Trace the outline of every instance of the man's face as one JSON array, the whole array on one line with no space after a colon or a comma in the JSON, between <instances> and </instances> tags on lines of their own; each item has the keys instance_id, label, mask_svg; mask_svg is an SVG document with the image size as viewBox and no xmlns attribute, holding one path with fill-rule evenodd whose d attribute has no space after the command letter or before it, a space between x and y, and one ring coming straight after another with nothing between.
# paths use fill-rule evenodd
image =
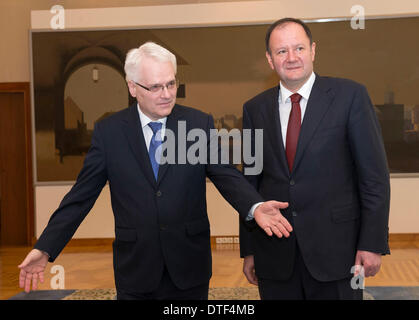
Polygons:
<instances>
[{"instance_id":1,"label":"man's face","mask_svg":"<svg viewBox=\"0 0 419 320\"><path fill-rule=\"evenodd\" d=\"M279 76L283 85L292 92L296 92L309 78L313 70L313 63L315 55L315 42L310 46L310 41L302 26L296 23L291 22L280 26L274 29L271 34L269 45L271 53L266 52L266 56L271 67Z\"/></svg>"},{"instance_id":2,"label":"man's face","mask_svg":"<svg viewBox=\"0 0 419 320\"><path fill-rule=\"evenodd\" d=\"M167 89L166 84L174 80L175 80L175 72L171 62L160 62L152 58L146 57L142 61L141 65L138 71L138 79L134 79L140 84L148 88L152 87L154 85L161 85L165 86L164 89L157 92L152 92L145 89L136 84L132 81L128 82L129 89L131 96L136 98L140 107L141 111L153 121L167 116L171 113L176 101L176 86L172 89Z\"/></svg>"}]
</instances>

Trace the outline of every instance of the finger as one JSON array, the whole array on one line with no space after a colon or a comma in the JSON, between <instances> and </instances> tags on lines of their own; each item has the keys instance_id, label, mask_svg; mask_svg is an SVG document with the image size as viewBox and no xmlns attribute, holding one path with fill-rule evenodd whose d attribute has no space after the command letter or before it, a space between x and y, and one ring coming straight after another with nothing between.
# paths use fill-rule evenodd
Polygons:
<instances>
[{"instance_id":1,"label":"finger","mask_svg":"<svg viewBox=\"0 0 419 320\"><path fill-rule=\"evenodd\" d=\"M355 265L361 265L362 263L362 258L360 253L357 253L355 259Z\"/></svg>"},{"instance_id":2,"label":"finger","mask_svg":"<svg viewBox=\"0 0 419 320\"><path fill-rule=\"evenodd\" d=\"M273 226L271 227L270 227L273 232L278 238L282 238L283 236L283 235L280 231L277 226Z\"/></svg>"},{"instance_id":3,"label":"finger","mask_svg":"<svg viewBox=\"0 0 419 320\"><path fill-rule=\"evenodd\" d=\"M358 276L359 275L363 277L365 277L368 271L366 267L365 266L360 264L356 264L355 267L355 271L354 276Z\"/></svg>"},{"instance_id":4,"label":"finger","mask_svg":"<svg viewBox=\"0 0 419 320\"><path fill-rule=\"evenodd\" d=\"M273 201L274 208L275 206L278 209L284 209L288 207L289 205L289 203L287 202Z\"/></svg>"},{"instance_id":5,"label":"finger","mask_svg":"<svg viewBox=\"0 0 419 320\"><path fill-rule=\"evenodd\" d=\"M39 279L41 283L44 283L44 272L43 271L39 273Z\"/></svg>"},{"instance_id":6,"label":"finger","mask_svg":"<svg viewBox=\"0 0 419 320\"><path fill-rule=\"evenodd\" d=\"M272 232L270 227L266 227L263 229L268 236L272 236Z\"/></svg>"},{"instance_id":7,"label":"finger","mask_svg":"<svg viewBox=\"0 0 419 320\"><path fill-rule=\"evenodd\" d=\"M280 222L285 228L288 232L292 232L293 230L292 226L291 225L285 217L281 214L280 215Z\"/></svg>"},{"instance_id":8,"label":"finger","mask_svg":"<svg viewBox=\"0 0 419 320\"><path fill-rule=\"evenodd\" d=\"M38 281L38 274L36 273L33 274L32 283L32 290L36 290L37 289Z\"/></svg>"},{"instance_id":9,"label":"finger","mask_svg":"<svg viewBox=\"0 0 419 320\"><path fill-rule=\"evenodd\" d=\"M375 275L373 274L373 270L370 266L368 267L364 267L364 275L365 277L369 277Z\"/></svg>"},{"instance_id":10,"label":"finger","mask_svg":"<svg viewBox=\"0 0 419 320\"><path fill-rule=\"evenodd\" d=\"M256 285L258 284L257 280L252 277L246 275L246 277L247 281L251 284Z\"/></svg>"},{"instance_id":11,"label":"finger","mask_svg":"<svg viewBox=\"0 0 419 320\"><path fill-rule=\"evenodd\" d=\"M355 267L354 272L354 277L358 276L360 273L361 266L357 264L355 264L354 267Z\"/></svg>"},{"instance_id":12,"label":"finger","mask_svg":"<svg viewBox=\"0 0 419 320\"><path fill-rule=\"evenodd\" d=\"M252 269L248 269L244 270L244 272L245 276L249 283L256 285L257 285L257 278L255 274L254 269L250 270Z\"/></svg>"},{"instance_id":13,"label":"finger","mask_svg":"<svg viewBox=\"0 0 419 320\"><path fill-rule=\"evenodd\" d=\"M24 288L26 275L26 271L22 269L21 270L19 276L19 286L20 288Z\"/></svg>"},{"instance_id":14,"label":"finger","mask_svg":"<svg viewBox=\"0 0 419 320\"><path fill-rule=\"evenodd\" d=\"M281 223L276 226L283 235L283 236L287 238L291 235L290 234L284 226Z\"/></svg>"},{"instance_id":15,"label":"finger","mask_svg":"<svg viewBox=\"0 0 419 320\"><path fill-rule=\"evenodd\" d=\"M31 283L32 275L31 273L27 273L26 275L25 282L25 292L28 292L26 293L30 292L30 287Z\"/></svg>"},{"instance_id":16,"label":"finger","mask_svg":"<svg viewBox=\"0 0 419 320\"><path fill-rule=\"evenodd\" d=\"M249 282L250 283L254 285L257 285L258 283L257 277L256 276L254 270L252 270L248 278L247 278Z\"/></svg>"},{"instance_id":17,"label":"finger","mask_svg":"<svg viewBox=\"0 0 419 320\"><path fill-rule=\"evenodd\" d=\"M254 270L253 268L252 273L253 284L258 285L258 279L255 272L255 268Z\"/></svg>"},{"instance_id":18,"label":"finger","mask_svg":"<svg viewBox=\"0 0 419 320\"><path fill-rule=\"evenodd\" d=\"M364 266L365 268L365 277L370 277L374 276L378 273L379 267L380 266L374 265L369 265L368 267Z\"/></svg>"},{"instance_id":19,"label":"finger","mask_svg":"<svg viewBox=\"0 0 419 320\"><path fill-rule=\"evenodd\" d=\"M27 260L29 259L25 258L19 266L18 264L18 268L20 268L21 269L26 267L28 263Z\"/></svg>"},{"instance_id":20,"label":"finger","mask_svg":"<svg viewBox=\"0 0 419 320\"><path fill-rule=\"evenodd\" d=\"M362 265L362 259L360 254L358 253L356 254L355 263L355 269L354 276L358 276L361 270L362 266L361 263Z\"/></svg>"},{"instance_id":21,"label":"finger","mask_svg":"<svg viewBox=\"0 0 419 320\"><path fill-rule=\"evenodd\" d=\"M372 275L370 276L374 276L379 272L380 268L380 265L376 266L375 266L372 272Z\"/></svg>"}]
</instances>

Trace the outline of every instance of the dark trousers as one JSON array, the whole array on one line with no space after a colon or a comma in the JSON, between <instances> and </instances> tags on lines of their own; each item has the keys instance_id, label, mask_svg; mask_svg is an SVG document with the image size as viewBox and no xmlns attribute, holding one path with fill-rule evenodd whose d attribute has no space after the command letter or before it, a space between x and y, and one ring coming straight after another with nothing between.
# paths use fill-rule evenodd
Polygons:
<instances>
[{"instance_id":1,"label":"dark trousers","mask_svg":"<svg viewBox=\"0 0 419 320\"><path fill-rule=\"evenodd\" d=\"M283 281L268 279L258 279L259 294L262 300L362 300L363 296L363 289L351 289L351 278L344 279L336 281L324 282L319 281L312 277L304 262L297 244L294 269L291 277L287 280Z\"/></svg>"},{"instance_id":2,"label":"dark trousers","mask_svg":"<svg viewBox=\"0 0 419 320\"><path fill-rule=\"evenodd\" d=\"M183 290L178 288L171 279L165 266L163 273L162 278L158 287L155 291L151 292L142 293L136 292L129 292L121 289L117 289L117 300L208 300L209 283L202 285Z\"/></svg>"}]
</instances>

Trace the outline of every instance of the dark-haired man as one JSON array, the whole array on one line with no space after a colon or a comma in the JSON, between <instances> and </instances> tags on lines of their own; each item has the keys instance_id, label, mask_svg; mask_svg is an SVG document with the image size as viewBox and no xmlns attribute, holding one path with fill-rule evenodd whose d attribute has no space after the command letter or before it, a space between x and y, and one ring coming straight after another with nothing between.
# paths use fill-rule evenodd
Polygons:
<instances>
[{"instance_id":1,"label":"dark-haired man","mask_svg":"<svg viewBox=\"0 0 419 320\"><path fill-rule=\"evenodd\" d=\"M241 254L244 259L243 270L250 283L257 284L262 299L362 299L359 283L353 280L354 273L371 277L379 271L382 254L388 254L388 224L390 189L388 168L379 125L371 102L365 87L350 80L322 77L312 72L316 46L308 26L298 19L286 18L277 21L269 28L266 37L266 55L269 65L279 76L281 84L256 96L244 104L243 115L243 129L264 129L263 170L260 175L247 177L264 198L288 202L289 207L280 211L291 224L293 229L289 236L271 239L255 228L252 232L242 222L240 231Z\"/></svg>"}]
</instances>

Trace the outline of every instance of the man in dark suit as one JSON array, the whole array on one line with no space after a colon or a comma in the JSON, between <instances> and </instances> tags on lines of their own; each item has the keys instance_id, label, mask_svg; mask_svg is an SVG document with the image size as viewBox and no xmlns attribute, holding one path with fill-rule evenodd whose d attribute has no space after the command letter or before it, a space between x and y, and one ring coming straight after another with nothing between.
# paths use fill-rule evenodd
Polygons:
<instances>
[{"instance_id":1,"label":"man in dark suit","mask_svg":"<svg viewBox=\"0 0 419 320\"><path fill-rule=\"evenodd\" d=\"M350 80L322 77L313 72L315 48L310 30L302 21L291 18L284 18L271 25L266 34L266 55L269 65L280 77L280 85L256 96L243 105L243 129L264 129L263 170L258 176L248 176L249 180L264 198L288 202L289 207L280 211L292 226L293 231L281 238L265 236L259 229L250 230L241 222L240 229L241 255L244 259L243 270L249 282L257 284L262 299L362 299L362 284L358 282L363 270L366 277L375 275L380 268L381 255L389 254L388 239L388 224L390 191L388 167L379 125L371 102L365 87Z\"/></svg>"},{"instance_id":2,"label":"man in dark suit","mask_svg":"<svg viewBox=\"0 0 419 320\"><path fill-rule=\"evenodd\" d=\"M29 292L31 283L36 289L38 281L43 281L43 274L47 261L53 262L70 239L95 202L106 182L109 182L115 225L116 238L113 244L114 273L118 299L207 299L211 267L210 229L206 204L206 177L210 178L221 193L243 218L247 217L253 204L264 200L250 183L232 166L208 162L195 164L185 163L159 163L162 158L163 137L169 132L178 140L178 123L183 122L187 132L197 128L205 133L208 140L204 145L205 151L211 152L209 138L213 123L212 117L200 111L175 104L177 84L176 79L176 58L171 52L156 44L150 42L128 52L125 64L126 78L130 93L139 102L95 124L92 143L76 183L64 198L35 245L20 266L20 286ZM271 200L257 207L255 215L256 222L272 236L271 227L282 219L278 209L288 205ZM183 141L188 148L193 141ZM182 152L176 147L177 155Z\"/></svg>"}]
</instances>

